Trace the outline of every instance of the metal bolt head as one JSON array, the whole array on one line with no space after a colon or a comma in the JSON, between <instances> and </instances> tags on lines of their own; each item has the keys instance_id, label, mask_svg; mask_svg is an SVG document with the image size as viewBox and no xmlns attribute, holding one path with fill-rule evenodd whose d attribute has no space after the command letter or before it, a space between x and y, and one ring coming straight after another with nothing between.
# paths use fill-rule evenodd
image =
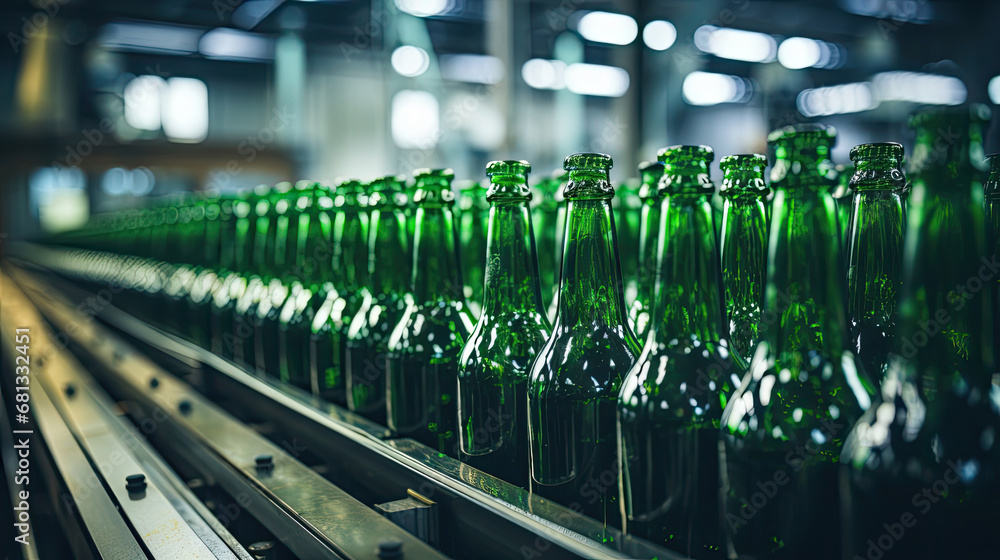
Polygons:
<instances>
[{"instance_id":1,"label":"metal bolt head","mask_svg":"<svg viewBox=\"0 0 1000 560\"><path fill-rule=\"evenodd\" d=\"M181 413L186 414L190 413L192 406L191 402L188 400L182 400L178 405L178 409Z\"/></svg>"},{"instance_id":2,"label":"metal bolt head","mask_svg":"<svg viewBox=\"0 0 1000 560\"><path fill-rule=\"evenodd\" d=\"M130 493L137 492L141 492L145 490L147 485L145 481L145 476L142 474L134 474L126 476L126 488Z\"/></svg>"},{"instance_id":3,"label":"metal bolt head","mask_svg":"<svg viewBox=\"0 0 1000 560\"><path fill-rule=\"evenodd\" d=\"M268 472L272 471L274 467L273 460L272 456L268 454L263 454L256 457L255 458L256 467L259 472Z\"/></svg>"},{"instance_id":4,"label":"metal bolt head","mask_svg":"<svg viewBox=\"0 0 1000 560\"><path fill-rule=\"evenodd\" d=\"M152 377L149 383L151 388L155 388L154 389L158 387L160 383L157 377Z\"/></svg>"},{"instance_id":5,"label":"metal bolt head","mask_svg":"<svg viewBox=\"0 0 1000 560\"><path fill-rule=\"evenodd\" d=\"M402 543L398 541L384 541L379 543L378 556L379 560L402 560L403 558Z\"/></svg>"},{"instance_id":6,"label":"metal bolt head","mask_svg":"<svg viewBox=\"0 0 1000 560\"><path fill-rule=\"evenodd\" d=\"M68 383L65 387L64 391L67 397L72 397L75 395L76 391L75 385L71 383Z\"/></svg>"}]
</instances>

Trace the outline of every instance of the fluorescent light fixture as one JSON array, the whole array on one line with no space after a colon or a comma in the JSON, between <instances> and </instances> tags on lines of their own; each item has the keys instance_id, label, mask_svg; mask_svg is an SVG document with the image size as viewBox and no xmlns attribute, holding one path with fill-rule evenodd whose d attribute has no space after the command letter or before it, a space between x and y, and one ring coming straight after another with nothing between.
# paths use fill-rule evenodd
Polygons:
<instances>
[{"instance_id":1,"label":"fluorescent light fixture","mask_svg":"<svg viewBox=\"0 0 1000 560\"><path fill-rule=\"evenodd\" d=\"M855 113L876 108L879 104L879 99L875 96L872 84L868 82L859 82L804 90L797 97L796 102L799 110L804 116L811 117Z\"/></svg>"},{"instance_id":2,"label":"fluorescent light fixture","mask_svg":"<svg viewBox=\"0 0 1000 560\"><path fill-rule=\"evenodd\" d=\"M396 72L407 77L415 77L424 73L429 67L430 60L427 52L419 47L405 45L394 50L391 56L391 63Z\"/></svg>"},{"instance_id":3,"label":"fluorescent light fixture","mask_svg":"<svg viewBox=\"0 0 1000 560\"><path fill-rule=\"evenodd\" d=\"M113 50L175 54L191 54L197 52L199 39L204 31L202 28L148 23L117 22L104 25L99 32L97 41L101 46Z\"/></svg>"},{"instance_id":4,"label":"fluorescent light fixture","mask_svg":"<svg viewBox=\"0 0 1000 560\"><path fill-rule=\"evenodd\" d=\"M169 78L166 86L161 95L161 116L163 130L169 140L176 142L195 143L205 139L208 131L208 101L207 86L203 81L192 78Z\"/></svg>"},{"instance_id":5,"label":"fluorescent light fixture","mask_svg":"<svg viewBox=\"0 0 1000 560\"><path fill-rule=\"evenodd\" d=\"M1000 104L1000 76L996 76L990 80L988 84L988 93L991 100L994 104Z\"/></svg>"},{"instance_id":6,"label":"fluorescent light fixture","mask_svg":"<svg viewBox=\"0 0 1000 560\"><path fill-rule=\"evenodd\" d=\"M818 42L811 39L800 37L791 37L781 42L777 54L779 63L783 66L790 69L802 69L812 67L819 63L822 53Z\"/></svg>"},{"instance_id":7,"label":"fluorescent light fixture","mask_svg":"<svg viewBox=\"0 0 1000 560\"><path fill-rule=\"evenodd\" d=\"M698 28L695 33L695 46L701 50L721 58L750 62L769 62L774 60L777 53L777 44L774 38L767 34L735 29L717 27L705 25Z\"/></svg>"},{"instance_id":8,"label":"fluorescent light fixture","mask_svg":"<svg viewBox=\"0 0 1000 560\"><path fill-rule=\"evenodd\" d=\"M638 34L638 27L636 21L631 17L626 15L607 12L595 11L584 14L577 23L577 30L584 39L595 42L619 45L627 45L633 42Z\"/></svg>"},{"instance_id":9,"label":"fluorescent light fixture","mask_svg":"<svg viewBox=\"0 0 1000 560\"><path fill-rule=\"evenodd\" d=\"M443 79L470 83L493 84L499 83L503 78L505 73L503 61L494 56L469 54L455 54L453 55L442 55L439 60L441 75Z\"/></svg>"},{"instance_id":10,"label":"fluorescent light fixture","mask_svg":"<svg viewBox=\"0 0 1000 560\"><path fill-rule=\"evenodd\" d=\"M833 43L802 37L792 37L784 40L778 48L777 55L779 63L790 69L802 69L811 67L822 68L836 68L843 65L846 51L842 46Z\"/></svg>"},{"instance_id":11,"label":"fluorescent light fixture","mask_svg":"<svg viewBox=\"0 0 1000 560\"><path fill-rule=\"evenodd\" d=\"M902 101L923 104L946 105L957 105L963 103L967 97L967 90L965 84L959 79L955 77L923 73L900 71L878 73L872 77L875 93L880 101Z\"/></svg>"},{"instance_id":12,"label":"fluorescent light fixture","mask_svg":"<svg viewBox=\"0 0 1000 560\"><path fill-rule=\"evenodd\" d=\"M747 79L732 75L695 71L687 75L682 84L682 94L686 102L692 105L701 106L707 106L725 103L739 103L748 101L752 94L752 85Z\"/></svg>"},{"instance_id":13,"label":"fluorescent light fixture","mask_svg":"<svg viewBox=\"0 0 1000 560\"><path fill-rule=\"evenodd\" d=\"M674 43L677 37L677 32L675 27L671 22L660 20L650 21L644 28L643 33L643 38L644 44L652 50L661 51L669 49Z\"/></svg>"},{"instance_id":14,"label":"fluorescent light fixture","mask_svg":"<svg viewBox=\"0 0 1000 560\"><path fill-rule=\"evenodd\" d=\"M592 64L576 63L568 66L565 71L564 76L567 89L576 94L606 97L620 97L627 92L630 82L629 73L625 70L618 67Z\"/></svg>"},{"instance_id":15,"label":"fluorescent light fixture","mask_svg":"<svg viewBox=\"0 0 1000 560\"><path fill-rule=\"evenodd\" d=\"M158 76L150 75L141 75L130 80L126 85L124 91L124 116L127 124L135 129L142 130L158 131L161 126L161 93L166 85L166 81Z\"/></svg>"},{"instance_id":16,"label":"fluorescent light fixture","mask_svg":"<svg viewBox=\"0 0 1000 560\"><path fill-rule=\"evenodd\" d=\"M398 9L409 14L420 17L429 17L441 15L446 13L453 7L453 0L395 0L395 4Z\"/></svg>"},{"instance_id":17,"label":"fluorescent light fixture","mask_svg":"<svg viewBox=\"0 0 1000 560\"><path fill-rule=\"evenodd\" d=\"M391 130L393 141L398 147L406 149L431 149L437 144L440 134L440 127L439 104L437 98L430 92L419 90L401 90L393 96L391 107Z\"/></svg>"},{"instance_id":18,"label":"fluorescent light fixture","mask_svg":"<svg viewBox=\"0 0 1000 560\"><path fill-rule=\"evenodd\" d=\"M259 34L227 28L216 28L204 34L199 43L199 52L207 58L242 61L259 61L270 60L274 58L274 43L272 39Z\"/></svg>"},{"instance_id":19,"label":"fluorescent light fixture","mask_svg":"<svg viewBox=\"0 0 1000 560\"><path fill-rule=\"evenodd\" d=\"M565 82L564 75L566 68L566 64L560 60L530 59L523 64L521 74L525 82L531 87L537 89L546 89L557 90L565 88Z\"/></svg>"}]
</instances>

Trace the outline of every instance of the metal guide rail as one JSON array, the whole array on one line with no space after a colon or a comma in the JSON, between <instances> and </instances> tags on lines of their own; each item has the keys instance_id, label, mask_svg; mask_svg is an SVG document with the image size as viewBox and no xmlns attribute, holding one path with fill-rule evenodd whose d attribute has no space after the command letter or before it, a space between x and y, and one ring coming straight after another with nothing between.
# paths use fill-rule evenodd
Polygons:
<instances>
[{"instance_id":1,"label":"metal guide rail","mask_svg":"<svg viewBox=\"0 0 1000 560\"><path fill-rule=\"evenodd\" d=\"M200 364L205 394L238 403L241 409L255 412L261 420L273 424L326 462L326 476L366 504L377 504L398 499L413 490L439 505L442 550L456 558L656 558L666 560L683 558L660 547L606 528L591 519L524 491L408 439L390 439L387 430L297 389L264 377L255 376L210 352L146 324L111 305L104 306L97 317L156 354L158 360L187 365ZM79 302L89 295L61 278L49 276L44 282L56 284L60 292ZM65 259L64 255L45 256L50 249L34 251L32 260L60 269L52 264ZM80 339L82 349L94 353L91 341ZM153 392L141 383L134 388L141 392Z\"/></svg>"},{"instance_id":2,"label":"metal guide rail","mask_svg":"<svg viewBox=\"0 0 1000 560\"><path fill-rule=\"evenodd\" d=\"M114 558L213 558L229 560L252 560L235 539L214 518L126 421L113 412L115 406L67 350L60 346L26 296L1 272L4 299L0 327L8 356L23 355L30 371L17 369L35 385L23 402L30 403L31 416L38 431L20 430L14 435L22 449L32 444L29 438L37 433L45 444L38 454L46 464L40 469L58 480L64 492L48 494L62 522L60 532L68 536L70 551L78 557ZM30 344L30 353L16 353L15 340ZM15 337L15 333L26 331L29 337ZM47 537L37 534L30 538L35 541Z\"/></svg>"},{"instance_id":3,"label":"metal guide rail","mask_svg":"<svg viewBox=\"0 0 1000 560\"><path fill-rule=\"evenodd\" d=\"M77 313L49 288L20 270L14 274L16 279L55 327L71 338L75 348L86 349L87 357L103 367L96 372L104 385L113 385L117 391L138 403L157 424L150 437L158 447L180 455L233 496L299 558L337 558L371 560L389 557L380 555L380 546L400 547L407 559L444 560L444 556L338 488L285 451L227 413L100 326Z\"/></svg>"}]
</instances>

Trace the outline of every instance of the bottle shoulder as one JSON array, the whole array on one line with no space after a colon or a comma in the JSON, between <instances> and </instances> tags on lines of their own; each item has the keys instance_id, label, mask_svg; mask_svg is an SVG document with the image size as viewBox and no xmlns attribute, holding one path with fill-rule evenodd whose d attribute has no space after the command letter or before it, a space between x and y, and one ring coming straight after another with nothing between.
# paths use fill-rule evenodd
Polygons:
<instances>
[{"instance_id":1,"label":"bottle shoulder","mask_svg":"<svg viewBox=\"0 0 1000 560\"><path fill-rule=\"evenodd\" d=\"M559 326L540 351L532 367L531 380L534 392L554 391L572 394L607 393L612 390L617 398L617 392L625 375L635 363L640 351L638 345L624 327L610 328L603 325L594 325L592 329L585 331L579 328L560 330Z\"/></svg>"}]
</instances>

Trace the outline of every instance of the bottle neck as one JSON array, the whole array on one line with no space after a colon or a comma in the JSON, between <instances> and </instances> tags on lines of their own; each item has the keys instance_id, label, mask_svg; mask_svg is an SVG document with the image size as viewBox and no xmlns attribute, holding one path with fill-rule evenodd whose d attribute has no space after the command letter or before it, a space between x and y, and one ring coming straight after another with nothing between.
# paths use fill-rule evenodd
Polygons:
<instances>
[{"instance_id":1,"label":"bottle neck","mask_svg":"<svg viewBox=\"0 0 1000 560\"><path fill-rule=\"evenodd\" d=\"M851 226L849 237L848 300L848 313L852 325L861 326L880 327L884 330L894 327L896 323L896 307L903 280L902 260L905 225L905 213L902 198L898 190L888 189L864 189L856 191L852 207Z\"/></svg>"},{"instance_id":2,"label":"bottle neck","mask_svg":"<svg viewBox=\"0 0 1000 560\"><path fill-rule=\"evenodd\" d=\"M777 353L791 352L803 355L814 350L829 359L840 359L846 333L845 307L842 283L843 273L835 203L827 190L804 187L793 189L778 189L775 195L769 245L769 276L764 307L777 315L776 324L768 326L767 339Z\"/></svg>"},{"instance_id":3,"label":"bottle neck","mask_svg":"<svg viewBox=\"0 0 1000 560\"><path fill-rule=\"evenodd\" d=\"M333 260L334 276L341 283L336 287L349 295L354 294L367 284L365 276L368 270L367 231L368 215L355 208L349 207L337 213L334 226L334 256Z\"/></svg>"},{"instance_id":4,"label":"bottle neck","mask_svg":"<svg viewBox=\"0 0 1000 560\"><path fill-rule=\"evenodd\" d=\"M588 325L597 324L613 329L628 330L620 262L617 250L617 237L609 195L607 198L581 198L568 200L564 242L556 328L570 329L577 325Z\"/></svg>"},{"instance_id":5,"label":"bottle neck","mask_svg":"<svg viewBox=\"0 0 1000 560\"><path fill-rule=\"evenodd\" d=\"M637 297L641 303L651 308L654 300L656 287L657 253L662 198L655 196L644 198L642 203L639 237L639 269L637 275Z\"/></svg>"},{"instance_id":6,"label":"bottle neck","mask_svg":"<svg viewBox=\"0 0 1000 560\"><path fill-rule=\"evenodd\" d=\"M488 238L483 305L483 315L496 317L509 312L521 315L544 315L533 230L529 208L528 199L495 200L489 213Z\"/></svg>"},{"instance_id":7,"label":"bottle neck","mask_svg":"<svg viewBox=\"0 0 1000 560\"><path fill-rule=\"evenodd\" d=\"M761 330L760 319L764 306L764 297L767 278L767 251L768 237L766 209L761 196L727 196L724 205L720 253L723 266L723 283L730 329L731 344L748 358L759 340L759 334Z\"/></svg>"},{"instance_id":8,"label":"bottle neck","mask_svg":"<svg viewBox=\"0 0 1000 560\"><path fill-rule=\"evenodd\" d=\"M455 221L450 205L432 200L418 204L416 219L412 279L413 294L416 303L421 304L437 301L464 301L464 291L459 257L456 240Z\"/></svg>"},{"instance_id":9,"label":"bottle neck","mask_svg":"<svg viewBox=\"0 0 1000 560\"><path fill-rule=\"evenodd\" d=\"M670 346L689 346L695 342L716 342L724 338L723 328L724 322L720 295L721 279L711 206L707 194L683 194L670 196L661 202L660 243L658 251L659 279L657 283L655 316L659 319L654 332L658 343Z\"/></svg>"},{"instance_id":10,"label":"bottle neck","mask_svg":"<svg viewBox=\"0 0 1000 560\"><path fill-rule=\"evenodd\" d=\"M399 263L404 262L407 256L406 245L406 229L405 218L401 212L389 205L373 210L371 217L371 230L369 234L369 255L368 270L374 295L403 294L407 289L405 277L398 268Z\"/></svg>"}]
</instances>

